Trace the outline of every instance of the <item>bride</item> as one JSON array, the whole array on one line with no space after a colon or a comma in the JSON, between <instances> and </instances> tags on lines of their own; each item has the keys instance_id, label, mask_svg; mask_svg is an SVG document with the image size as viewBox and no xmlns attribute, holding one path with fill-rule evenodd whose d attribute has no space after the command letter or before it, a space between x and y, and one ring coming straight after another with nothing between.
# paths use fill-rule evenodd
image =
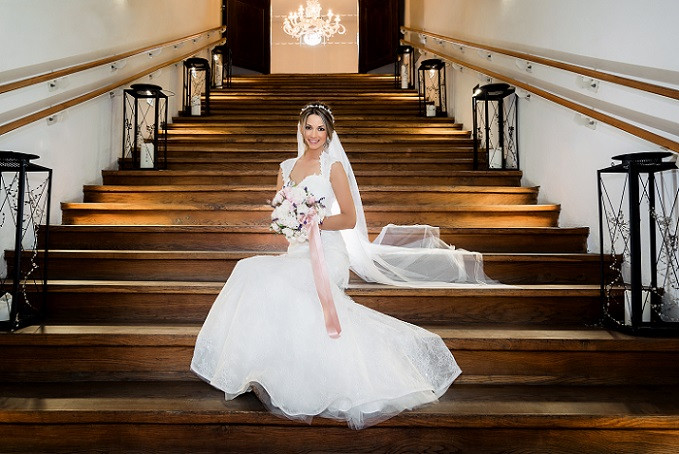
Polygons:
<instances>
[{"instance_id":1,"label":"bride","mask_svg":"<svg viewBox=\"0 0 679 454\"><path fill-rule=\"evenodd\" d=\"M348 285L350 268L364 280L411 287L438 287L487 283L479 254L454 249L438 239L437 230L428 226L387 226L374 243L368 241L365 217L353 171L334 128L334 119L330 109L323 103L312 103L302 109L297 133L298 157L281 162L277 189L302 188L324 204L331 213L319 222L320 241L315 247L313 231L309 241L291 241L287 253L277 256L256 256L239 261L214 303L197 338L191 369L230 399L253 390L269 410L278 415L309 422L315 416L344 420L351 428L360 429L387 419L404 410L437 401L461 372L453 356L438 335L355 303L342 291Z\"/></svg>"}]
</instances>

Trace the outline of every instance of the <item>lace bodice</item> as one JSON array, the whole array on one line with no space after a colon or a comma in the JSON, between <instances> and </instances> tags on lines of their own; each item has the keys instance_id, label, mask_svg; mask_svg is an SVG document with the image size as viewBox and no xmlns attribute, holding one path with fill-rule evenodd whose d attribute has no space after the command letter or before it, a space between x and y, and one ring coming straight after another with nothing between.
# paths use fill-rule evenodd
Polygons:
<instances>
[{"instance_id":1,"label":"lace bodice","mask_svg":"<svg viewBox=\"0 0 679 454\"><path fill-rule=\"evenodd\" d=\"M331 167L333 163L327 153L322 153L319 165L319 173L308 175L298 182L291 180L290 175L296 163L299 158L292 158L282 162L280 166L282 170L282 174L284 185L303 186L307 187L308 191L317 197L324 197L324 203L329 212L336 213L335 203L336 199L330 180Z\"/></svg>"}]
</instances>

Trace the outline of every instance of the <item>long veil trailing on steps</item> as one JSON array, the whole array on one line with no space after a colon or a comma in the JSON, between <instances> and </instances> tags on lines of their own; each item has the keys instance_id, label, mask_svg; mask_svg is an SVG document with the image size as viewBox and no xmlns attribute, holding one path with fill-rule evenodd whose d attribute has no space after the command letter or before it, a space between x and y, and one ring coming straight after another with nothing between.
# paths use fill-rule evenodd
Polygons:
<instances>
[{"instance_id":1,"label":"long veil trailing on steps","mask_svg":"<svg viewBox=\"0 0 679 454\"><path fill-rule=\"evenodd\" d=\"M480 253L461 250L447 244L439 238L439 228L426 225L413 225L403 226L390 224L384 227L379 235L372 243L369 239L364 210L354 172L336 131L335 130L325 152L329 154L331 163L337 161L341 162L347 175L356 211L356 224L354 228L341 231L349 256L351 269L365 281L404 287L418 287L423 288L483 285L497 282L488 278L483 271L483 259ZM299 126L297 132L298 156L302 155L306 149Z\"/></svg>"}]
</instances>

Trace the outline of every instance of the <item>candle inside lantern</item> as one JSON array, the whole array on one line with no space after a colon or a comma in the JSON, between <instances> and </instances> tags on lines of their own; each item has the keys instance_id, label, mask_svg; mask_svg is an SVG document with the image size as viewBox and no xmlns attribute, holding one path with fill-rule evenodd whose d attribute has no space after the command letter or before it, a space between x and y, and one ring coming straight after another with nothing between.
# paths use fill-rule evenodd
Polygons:
<instances>
[{"instance_id":1,"label":"candle inside lantern","mask_svg":"<svg viewBox=\"0 0 679 454\"><path fill-rule=\"evenodd\" d=\"M154 146L152 142L142 141L141 149L140 164L140 168L154 168Z\"/></svg>"},{"instance_id":2,"label":"candle inside lantern","mask_svg":"<svg viewBox=\"0 0 679 454\"><path fill-rule=\"evenodd\" d=\"M0 299L0 321L9 321L10 317L11 308L12 302L12 295L9 293L5 293Z\"/></svg>"},{"instance_id":3,"label":"candle inside lantern","mask_svg":"<svg viewBox=\"0 0 679 454\"><path fill-rule=\"evenodd\" d=\"M221 62L221 60L219 60L215 65L214 75L215 85L216 88L222 88L223 84L222 76L223 72L223 66Z\"/></svg>"},{"instance_id":4,"label":"candle inside lantern","mask_svg":"<svg viewBox=\"0 0 679 454\"><path fill-rule=\"evenodd\" d=\"M651 322L651 292L646 290L642 290L642 322ZM633 312L632 307L632 297L631 290L625 290L624 295L624 321L625 325L632 326L632 316Z\"/></svg>"},{"instance_id":5,"label":"candle inside lantern","mask_svg":"<svg viewBox=\"0 0 679 454\"><path fill-rule=\"evenodd\" d=\"M200 116L201 114L201 99L199 95L193 95L191 98L191 115L194 116Z\"/></svg>"},{"instance_id":6,"label":"candle inside lantern","mask_svg":"<svg viewBox=\"0 0 679 454\"><path fill-rule=\"evenodd\" d=\"M489 161L488 163L488 167L494 169L498 169L502 168L502 164L503 150L500 148L491 148L488 153L488 157Z\"/></svg>"},{"instance_id":7,"label":"candle inside lantern","mask_svg":"<svg viewBox=\"0 0 679 454\"><path fill-rule=\"evenodd\" d=\"M402 63L401 68L401 89L407 89L409 85L408 74L408 66Z\"/></svg>"},{"instance_id":8,"label":"candle inside lantern","mask_svg":"<svg viewBox=\"0 0 679 454\"><path fill-rule=\"evenodd\" d=\"M436 115L436 107L433 101L431 101L426 103L426 116L429 117L435 117Z\"/></svg>"}]
</instances>

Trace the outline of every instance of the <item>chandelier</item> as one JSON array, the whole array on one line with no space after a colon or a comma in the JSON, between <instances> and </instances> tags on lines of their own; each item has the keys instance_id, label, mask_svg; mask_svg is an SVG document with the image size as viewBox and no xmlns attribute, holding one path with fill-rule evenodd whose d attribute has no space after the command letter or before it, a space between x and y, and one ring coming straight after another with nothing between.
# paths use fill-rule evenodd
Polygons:
<instances>
[{"instance_id":1,"label":"chandelier","mask_svg":"<svg viewBox=\"0 0 679 454\"><path fill-rule=\"evenodd\" d=\"M318 0L307 0L305 9L301 4L296 12L290 12L288 16L284 19L283 30L288 34L300 40L300 44L304 43L310 46L314 46L324 42L335 34L345 34L346 28L341 24L339 15L334 15L329 9L327 16L321 16L321 7Z\"/></svg>"}]
</instances>

